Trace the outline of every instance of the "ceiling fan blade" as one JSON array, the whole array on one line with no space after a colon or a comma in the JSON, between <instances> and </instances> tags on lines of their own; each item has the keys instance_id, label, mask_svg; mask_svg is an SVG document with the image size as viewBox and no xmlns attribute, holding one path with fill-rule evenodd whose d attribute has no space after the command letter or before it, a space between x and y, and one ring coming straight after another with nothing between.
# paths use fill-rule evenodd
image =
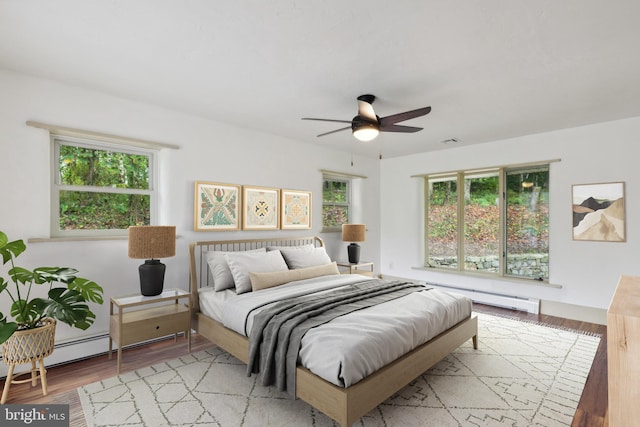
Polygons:
<instances>
[{"instance_id":1,"label":"ceiling fan blade","mask_svg":"<svg viewBox=\"0 0 640 427\"><path fill-rule=\"evenodd\" d=\"M380 132L390 132L411 133L417 132L424 129L424 128L408 126L391 124L392 125L381 126Z\"/></svg>"},{"instance_id":2,"label":"ceiling fan blade","mask_svg":"<svg viewBox=\"0 0 640 427\"><path fill-rule=\"evenodd\" d=\"M330 119L312 118L302 118L302 120L324 121L329 122L346 123L350 123L353 121L347 120L338 120Z\"/></svg>"},{"instance_id":3,"label":"ceiling fan blade","mask_svg":"<svg viewBox=\"0 0 640 427\"><path fill-rule=\"evenodd\" d=\"M370 103L360 99L358 99L358 115L363 118L364 118L372 122L377 122L378 119L372 106Z\"/></svg>"},{"instance_id":4,"label":"ceiling fan blade","mask_svg":"<svg viewBox=\"0 0 640 427\"><path fill-rule=\"evenodd\" d=\"M351 129L351 126L347 126L349 127L346 127L338 129L328 132L317 135L317 137L319 137L327 135L338 132L349 129Z\"/></svg>"},{"instance_id":5,"label":"ceiling fan blade","mask_svg":"<svg viewBox=\"0 0 640 427\"><path fill-rule=\"evenodd\" d=\"M427 114L431 111L431 106L427 107L387 116L379 119L380 124L383 128L387 125L394 124L403 121L418 117L423 116Z\"/></svg>"}]
</instances>

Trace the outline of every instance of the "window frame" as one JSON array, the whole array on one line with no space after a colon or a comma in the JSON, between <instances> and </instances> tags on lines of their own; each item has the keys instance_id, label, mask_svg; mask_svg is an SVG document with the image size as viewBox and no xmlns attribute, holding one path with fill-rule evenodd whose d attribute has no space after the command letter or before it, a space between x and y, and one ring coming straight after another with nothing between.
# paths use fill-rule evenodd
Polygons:
<instances>
[{"instance_id":1,"label":"window frame","mask_svg":"<svg viewBox=\"0 0 640 427\"><path fill-rule=\"evenodd\" d=\"M507 189L508 173L534 172L531 169L539 168L546 169L547 177L547 191L550 191L551 177L551 162L546 163L539 163L529 164L522 166L515 166L504 168L504 174L501 183L501 190L503 207L501 210L501 228L504 230L502 242L501 257L501 271L503 277L512 279L531 280L547 284L549 283L550 273L550 261L547 265L547 276L544 280L541 276L536 278L529 276L517 275L507 273L508 265L509 261L508 256L509 254L507 241L508 237L507 226L508 228L508 213L509 205L507 202ZM548 204L547 223L550 223L551 212L550 203L548 199L547 204ZM550 248L547 247L546 257L549 259ZM551 238L549 231L547 229L548 237L548 245Z\"/></svg>"},{"instance_id":2,"label":"window frame","mask_svg":"<svg viewBox=\"0 0 640 427\"><path fill-rule=\"evenodd\" d=\"M468 273L491 274L496 274L504 272L504 263L505 257L503 256L506 246L506 224L505 220L506 216L506 194L504 185L507 168L492 168L488 169L465 171L459 175L459 179L463 182L467 179L476 179L482 177L482 175L497 175L498 179L498 185L496 197L498 202L498 247L497 251L498 261L498 272L475 270L466 268L466 258L462 263L462 270ZM463 227L462 231L459 235L459 251L464 259L466 242L465 235L465 220L466 212L465 185L463 184L463 188L460 195L459 207L461 216L459 219L461 228Z\"/></svg>"},{"instance_id":3,"label":"window frame","mask_svg":"<svg viewBox=\"0 0 640 427\"><path fill-rule=\"evenodd\" d=\"M69 191L98 192L102 193L148 195L150 199L150 224L155 225L158 221L158 196L157 185L159 172L158 167L158 150L122 143L111 143L87 137L83 138L56 134L51 134L51 197L50 234L52 238L77 237L97 238L95 237L126 237L129 229L81 230L60 230L60 191ZM80 147L90 149L114 151L121 153L146 156L149 160L149 189L143 189L66 185L62 184L59 166L60 150L61 145Z\"/></svg>"},{"instance_id":4,"label":"window frame","mask_svg":"<svg viewBox=\"0 0 640 427\"><path fill-rule=\"evenodd\" d=\"M447 173L427 175L423 176L425 184L424 187L424 216L425 225L424 228L424 236L425 252L424 267L436 269L442 271L459 271L459 262L457 260L458 268L453 268L437 267L429 265L429 241L430 207L430 198L429 191L430 187L428 182L430 178L442 182L451 180L455 180L456 184L456 229L457 245L456 256L459 261L461 254L461 234L459 231L463 223L460 216L464 214L461 212L459 183L460 177L460 172L453 173Z\"/></svg>"},{"instance_id":5,"label":"window frame","mask_svg":"<svg viewBox=\"0 0 640 427\"><path fill-rule=\"evenodd\" d=\"M539 167L547 169L549 186L551 181L551 161L526 164L457 171L420 175L423 179L424 189L424 201L423 205L424 219L424 254L423 267L427 269L460 274L488 277L498 277L516 280L529 280L549 284L550 266L546 278L535 278L507 273L507 241L508 237L507 228L507 173ZM499 177L498 188L499 226L498 243L499 247L498 256L499 267L497 272L466 269L465 264L465 254L464 250L465 238L465 204L464 181L467 177L496 171ZM430 210L429 179L446 179L454 177L457 187L456 199L457 215L457 249L456 253L457 259L457 268L449 268L430 265L430 242L429 238ZM551 214L551 209L549 208L547 221ZM550 250L547 250L547 258Z\"/></svg>"},{"instance_id":6,"label":"window frame","mask_svg":"<svg viewBox=\"0 0 640 427\"><path fill-rule=\"evenodd\" d=\"M323 197L322 198L322 227L321 232L342 232L342 224L335 226L327 226L324 222L324 210L325 206L332 206L347 207L348 214L347 223L351 223L353 212L352 200L353 200L352 194L353 188L353 177L342 175L334 175L327 173L323 173L322 186ZM346 202L324 202L324 187L326 181L332 181L345 182L347 186L346 196L347 200Z\"/></svg>"}]
</instances>

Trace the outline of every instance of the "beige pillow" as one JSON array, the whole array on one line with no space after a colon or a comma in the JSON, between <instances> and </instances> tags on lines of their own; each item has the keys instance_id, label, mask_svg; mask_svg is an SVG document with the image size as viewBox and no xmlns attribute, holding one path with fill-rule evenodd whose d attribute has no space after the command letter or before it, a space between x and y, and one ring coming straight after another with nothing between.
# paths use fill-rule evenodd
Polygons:
<instances>
[{"instance_id":1,"label":"beige pillow","mask_svg":"<svg viewBox=\"0 0 640 427\"><path fill-rule=\"evenodd\" d=\"M294 281L299 280L328 275L339 274L336 262L318 266L288 270L267 272L249 272L252 290L255 291L277 286Z\"/></svg>"}]
</instances>

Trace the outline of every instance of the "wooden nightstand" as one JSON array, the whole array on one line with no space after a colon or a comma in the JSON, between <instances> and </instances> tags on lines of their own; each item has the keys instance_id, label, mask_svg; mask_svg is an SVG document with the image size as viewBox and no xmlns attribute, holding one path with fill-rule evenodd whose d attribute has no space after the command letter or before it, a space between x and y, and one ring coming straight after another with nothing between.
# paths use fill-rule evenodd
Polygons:
<instances>
[{"instance_id":1,"label":"wooden nightstand","mask_svg":"<svg viewBox=\"0 0 640 427\"><path fill-rule=\"evenodd\" d=\"M356 263L350 263L347 261L338 261L337 264L342 274L359 274L371 277L373 277L374 273L374 262L369 262L363 261Z\"/></svg>"},{"instance_id":2,"label":"wooden nightstand","mask_svg":"<svg viewBox=\"0 0 640 427\"><path fill-rule=\"evenodd\" d=\"M121 371L122 346L141 342L173 334L176 341L178 332L184 332L188 351L191 351L190 333L191 329L191 310L190 293L180 289L167 289L157 296L144 296L137 294L111 298L110 307L110 335L108 356L111 360L113 343L117 343L117 374ZM114 314L114 307L118 309Z\"/></svg>"}]
</instances>

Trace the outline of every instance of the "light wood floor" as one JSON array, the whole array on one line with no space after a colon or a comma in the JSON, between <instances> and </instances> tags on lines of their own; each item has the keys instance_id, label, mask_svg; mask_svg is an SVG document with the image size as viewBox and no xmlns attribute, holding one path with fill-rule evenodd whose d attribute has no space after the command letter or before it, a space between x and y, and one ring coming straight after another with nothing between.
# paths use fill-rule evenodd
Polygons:
<instances>
[{"instance_id":1,"label":"light wood floor","mask_svg":"<svg viewBox=\"0 0 640 427\"><path fill-rule=\"evenodd\" d=\"M48 395L42 396L40 385L33 387L29 383L12 385L9 393L8 404L51 404L62 403L70 405L71 427L82 427L86 425L76 390L78 387L116 375L116 360L115 355L110 361L106 354L47 369ZM532 315L527 313L481 305L474 305L474 311L506 315L586 332L602 334L602 338L580 402L571 427L606 427L607 389L606 326L542 315ZM123 350L122 372L134 370L186 354L185 346L180 342L183 338L179 338L177 346L171 338L140 346ZM192 352L214 347L209 341L197 334L192 335Z\"/></svg>"}]
</instances>

